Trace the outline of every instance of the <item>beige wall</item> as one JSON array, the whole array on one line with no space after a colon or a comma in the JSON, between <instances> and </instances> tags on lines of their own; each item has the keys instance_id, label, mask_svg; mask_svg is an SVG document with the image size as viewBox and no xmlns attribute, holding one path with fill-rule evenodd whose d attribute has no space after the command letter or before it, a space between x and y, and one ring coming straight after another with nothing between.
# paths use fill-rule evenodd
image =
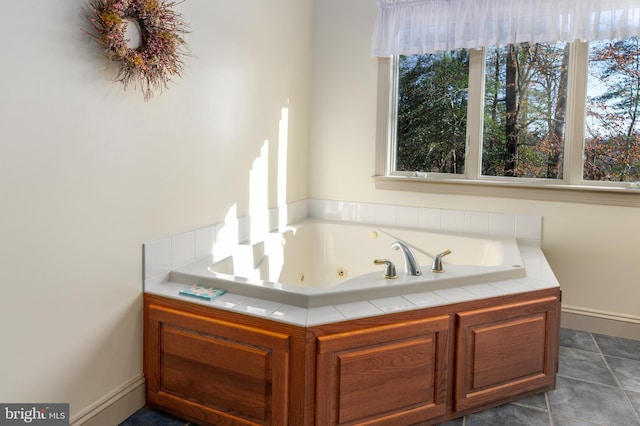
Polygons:
<instances>
[{"instance_id":1,"label":"beige wall","mask_svg":"<svg viewBox=\"0 0 640 426\"><path fill-rule=\"evenodd\" d=\"M617 327L640 338L640 211L636 208L616 207L494 198L444 195L376 190L373 183L376 116L377 63L369 54L371 33L377 9L375 0L323 0L314 2L314 56L310 153L310 197L315 198L469 210L543 215L543 249L563 288L563 302L567 310L574 310L598 317L613 317L621 323L612 325L608 331L615 333ZM574 321L571 326L582 326Z\"/></svg>"},{"instance_id":2,"label":"beige wall","mask_svg":"<svg viewBox=\"0 0 640 426\"><path fill-rule=\"evenodd\" d=\"M268 206L275 206L278 199L293 201L307 198L307 155L311 52L311 0L235 1L188 0L176 6L192 29L186 38L195 56L187 59L186 75L163 94L145 104L139 91L125 91L110 80L114 74L99 49L80 29L89 27L82 14L85 0L32 0L5 3L0 35L3 42L0 79L0 253L2 295L0 299L0 402L70 402L72 419L142 373L142 243L223 220L229 209L236 206L238 214L246 214L250 207L250 172L258 156L269 168L267 182L260 182L259 193L268 192ZM288 187L277 188L279 143L287 139Z\"/></svg>"},{"instance_id":3,"label":"beige wall","mask_svg":"<svg viewBox=\"0 0 640 426\"><path fill-rule=\"evenodd\" d=\"M247 214L252 205L251 172L257 163L268 166L268 179L257 188L272 208L282 197L290 202L310 197L544 215L544 249L565 290L565 303L589 310L598 310L640 318L638 243L637 209L376 191L372 182L375 123L376 62L368 54L376 0L316 0L312 9L312 0L224 1L189 0L175 7L192 27L187 39L195 57L187 59L187 74L162 95L145 104L139 92L125 91L109 80L114 75L96 46L79 29L87 26L82 14L83 0L64 1L32 0L5 4L0 36L4 42L0 78L0 256L2 296L0 300L0 402L70 402L72 418L98 404L142 373L142 330L141 325L142 243L222 220L235 207L238 215ZM279 150L287 140L287 188L278 188ZM311 29L312 11L314 16L313 47Z\"/></svg>"}]
</instances>

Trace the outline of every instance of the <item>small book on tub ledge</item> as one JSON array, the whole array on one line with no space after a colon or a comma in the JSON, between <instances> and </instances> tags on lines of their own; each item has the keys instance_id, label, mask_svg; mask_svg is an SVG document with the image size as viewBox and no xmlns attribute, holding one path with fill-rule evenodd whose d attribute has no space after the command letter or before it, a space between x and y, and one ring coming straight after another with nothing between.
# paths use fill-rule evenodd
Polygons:
<instances>
[{"instance_id":1,"label":"small book on tub ledge","mask_svg":"<svg viewBox=\"0 0 640 426\"><path fill-rule=\"evenodd\" d=\"M184 289L179 292L179 294L198 298L206 300L211 300L226 293L226 290L207 286L199 284L196 284Z\"/></svg>"}]
</instances>

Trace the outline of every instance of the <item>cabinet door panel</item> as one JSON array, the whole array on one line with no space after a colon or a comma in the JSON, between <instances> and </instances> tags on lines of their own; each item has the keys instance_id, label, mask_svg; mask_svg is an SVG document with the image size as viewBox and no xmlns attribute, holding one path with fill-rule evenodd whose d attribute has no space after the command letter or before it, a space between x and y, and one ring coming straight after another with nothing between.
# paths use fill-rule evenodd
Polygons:
<instances>
[{"instance_id":1,"label":"cabinet door panel","mask_svg":"<svg viewBox=\"0 0 640 426\"><path fill-rule=\"evenodd\" d=\"M546 327L544 314L536 317L504 322L498 325L484 327L480 326L473 329L474 349L474 366L472 379L473 387L477 389L509 383L519 379L533 376L544 373Z\"/></svg>"},{"instance_id":2,"label":"cabinet door panel","mask_svg":"<svg viewBox=\"0 0 640 426\"><path fill-rule=\"evenodd\" d=\"M559 331L559 301L555 296L521 303L458 313L457 357L456 362L456 394L455 407L457 411L490 404L508 397L554 384L557 362Z\"/></svg>"},{"instance_id":3,"label":"cabinet door panel","mask_svg":"<svg viewBox=\"0 0 640 426\"><path fill-rule=\"evenodd\" d=\"M263 420L267 418L267 408L270 403L271 376L267 366L271 353L266 350L259 350L240 344L230 344L213 337L205 336L175 329L169 325L164 325L161 337L163 344L161 370L161 391L193 400L225 411L242 413L248 417ZM246 361L246 371L235 360Z\"/></svg>"},{"instance_id":4,"label":"cabinet door panel","mask_svg":"<svg viewBox=\"0 0 640 426\"><path fill-rule=\"evenodd\" d=\"M433 319L414 321L325 336L318 338L317 409L317 425L349 424L392 425L411 424L445 414L446 404L446 360L449 317L444 316Z\"/></svg>"},{"instance_id":5,"label":"cabinet door panel","mask_svg":"<svg viewBox=\"0 0 640 426\"><path fill-rule=\"evenodd\" d=\"M156 374L149 374L148 393L151 401L170 407L178 407L182 410L191 410L193 414L187 414L214 424L246 424L283 425L287 423L288 336L176 311L161 307L149 306L149 322L154 333L148 336L153 346L159 349L148 365Z\"/></svg>"}]
</instances>

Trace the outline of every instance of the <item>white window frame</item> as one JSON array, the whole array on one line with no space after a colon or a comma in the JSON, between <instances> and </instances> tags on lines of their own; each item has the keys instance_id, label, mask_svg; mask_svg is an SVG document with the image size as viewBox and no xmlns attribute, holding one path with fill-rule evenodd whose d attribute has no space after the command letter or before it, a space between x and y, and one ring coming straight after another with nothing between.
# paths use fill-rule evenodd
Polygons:
<instances>
[{"instance_id":1,"label":"white window frame","mask_svg":"<svg viewBox=\"0 0 640 426\"><path fill-rule=\"evenodd\" d=\"M588 70L589 45L585 42L576 41L571 44L566 123L563 180L481 176L481 151L483 132L483 114L476 112L483 109L485 59L483 50L470 50L468 111L477 111L468 115L465 174L416 173L394 171L397 99L397 78L398 62L397 57L379 58L378 73L378 97L376 159L374 180L377 189L464 195L474 195L583 203L640 207L640 186L636 183L583 181L583 150Z\"/></svg>"}]
</instances>

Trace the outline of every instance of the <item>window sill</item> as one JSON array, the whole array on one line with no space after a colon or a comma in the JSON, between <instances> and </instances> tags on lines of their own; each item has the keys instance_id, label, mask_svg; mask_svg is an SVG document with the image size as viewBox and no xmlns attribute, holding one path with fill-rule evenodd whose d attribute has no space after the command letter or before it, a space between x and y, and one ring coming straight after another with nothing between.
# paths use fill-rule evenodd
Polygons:
<instances>
[{"instance_id":1,"label":"window sill","mask_svg":"<svg viewBox=\"0 0 640 426\"><path fill-rule=\"evenodd\" d=\"M454 195L462 195L548 201L631 207L640 207L640 190L632 188L558 184L531 182L510 182L487 180L448 179L431 179L419 177L399 176L373 176L376 189Z\"/></svg>"}]
</instances>

